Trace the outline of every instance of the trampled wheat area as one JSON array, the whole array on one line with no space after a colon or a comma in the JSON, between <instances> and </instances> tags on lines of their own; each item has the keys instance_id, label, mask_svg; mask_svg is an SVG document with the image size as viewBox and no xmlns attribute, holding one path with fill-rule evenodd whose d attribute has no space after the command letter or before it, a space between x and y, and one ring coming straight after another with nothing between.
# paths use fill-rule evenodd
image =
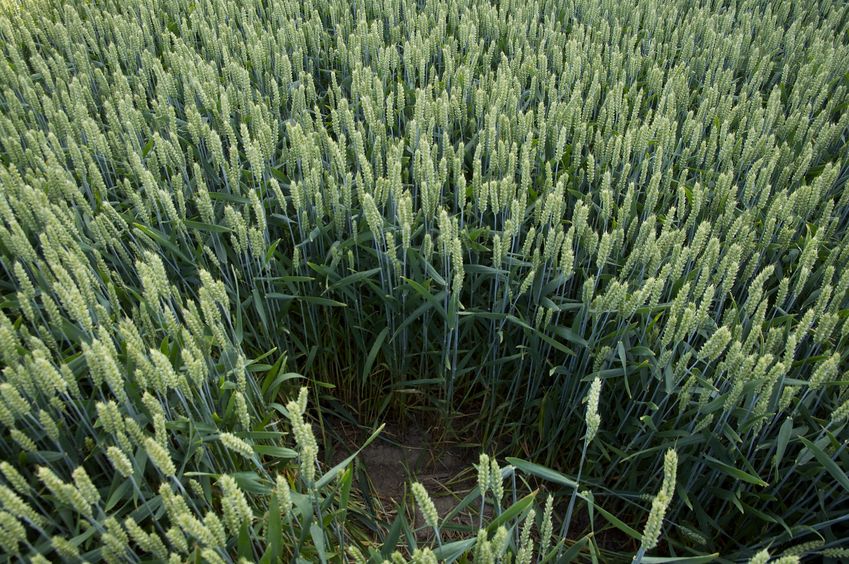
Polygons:
<instances>
[{"instance_id":1,"label":"trampled wheat area","mask_svg":"<svg viewBox=\"0 0 849 564\"><path fill-rule=\"evenodd\" d=\"M2 0L0 15L0 552L10 562L568 562L797 562L800 557L849 558L849 17L847 3L827 0L147 0ZM339 420L370 428L361 442L380 441L380 421L429 424L448 440L474 442L478 450L451 512L436 507L434 484L410 482L399 512L377 508L356 455L333 464L324 452Z\"/></svg>"}]
</instances>

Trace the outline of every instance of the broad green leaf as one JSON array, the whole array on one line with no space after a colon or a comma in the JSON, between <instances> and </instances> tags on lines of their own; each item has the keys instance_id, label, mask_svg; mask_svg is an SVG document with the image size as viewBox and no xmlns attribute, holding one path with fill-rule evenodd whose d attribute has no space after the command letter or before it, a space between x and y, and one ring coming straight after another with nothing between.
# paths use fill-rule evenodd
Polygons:
<instances>
[{"instance_id":1,"label":"broad green leaf","mask_svg":"<svg viewBox=\"0 0 849 564\"><path fill-rule=\"evenodd\" d=\"M453 562L473 548L476 541L476 537L467 539L446 543L441 547L438 547L432 551L440 562Z\"/></svg>"},{"instance_id":2,"label":"broad green leaf","mask_svg":"<svg viewBox=\"0 0 849 564\"><path fill-rule=\"evenodd\" d=\"M520 470L548 481L562 485L571 488L577 488L577 482L566 476L543 466L517 458L509 457L505 460Z\"/></svg>"},{"instance_id":3,"label":"broad green leaf","mask_svg":"<svg viewBox=\"0 0 849 564\"><path fill-rule=\"evenodd\" d=\"M776 452L773 458L773 462L774 466L777 470L783 457L792 432L793 422L791 417L787 417L780 427L776 441Z\"/></svg>"},{"instance_id":4,"label":"broad green leaf","mask_svg":"<svg viewBox=\"0 0 849 564\"><path fill-rule=\"evenodd\" d=\"M194 230L210 232L215 233L228 233L232 231L230 228L223 225L208 224L200 222L189 220L184 220L185 225L189 228Z\"/></svg>"},{"instance_id":5,"label":"broad green leaf","mask_svg":"<svg viewBox=\"0 0 849 564\"><path fill-rule=\"evenodd\" d=\"M266 299L285 300L299 300L318 305L333 307L347 307L347 304L330 299L318 296L306 295L298 295L286 294L274 292L265 293Z\"/></svg>"},{"instance_id":6,"label":"broad green leaf","mask_svg":"<svg viewBox=\"0 0 849 564\"><path fill-rule=\"evenodd\" d=\"M253 550L253 546L251 538L250 523L246 520L242 523L238 537L237 545L238 556L252 560L254 557Z\"/></svg>"},{"instance_id":7,"label":"broad green leaf","mask_svg":"<svg viewBox=\"0 0 849 564\"><path fill-rule=\"evenodd\" d=\"M722 462L708 455L705 455L705 460L711 465L718 468L735 478L752 484L764 487L768 486L769 484L757 476L743 471L737 468Z\"/></svg>"},{"instance_id":8,"label":"broad green leaf","mask_svg":"<svg viewBox=\"0 0 849 564\"><path fill-rule=\"evenodd\" d=\"M364 364L362 374L362 382L366 382L367 379L371 372L372 367L376 357L389 331L389 327L384 327L382 331L377 336L375 339Z\"/></svg>"},{"instance_id":9,"label":"broad green leaf","mask_svg":"<svg viewBox=\"0 0 849 564\"><path fill-rule=\"evenodd\" d=\"M363 280L373 277L381 271L380 267L355 273L338 280L329 285L328 290L337 290L346 286L359 283Z\"/></svg>"},{"instance_id":10,"label":"broad green leaf","mask_svg":"<svg viewBox=\"0 0 849 564\"><path fill-rule=\"evenodd\" d=\"M686 557L656 557L644 556L642 559L643 562L649 564L675 563L692 564L700 564L714 562L719 557L719 553L714 553L709 555Z\"/></svg>"},{"instance_id":11,"label":"broad green leaf","mask_svg":"<svg viewBox=\"0 0 849 564\"><path fill-rule=\"evenodd\" d=\"M539 490L534 490L534 491L522 498L512 505L489 523L486 530L490 533L494 533L500 526L521 515L532 505Z\"/></svg>"},{"instance_id":12,"label":"broad green leaf","mask_svg":"<svg viewBox=\"0 0 849 564\"><path fill-rule=\"evenodd\" d=\"M577 541L558 558L558 562L567 563L572 562L576 558L583 548L587 543L591 535L588 535L581 538Z\"/></svg>"},{"instance_id":13,"label":"broad green leaf","mask_svg":"<svg viewBox=\"0 0 849 564\"><path fill-rule=\"evenodd\" d=\"M267 445L253 445L254 451L261 455L273 457L273 458L292 459L297 458L298 454L297 452L289 448Z\"/></svg>"},{"instance_id":14,"label":"broad green leaf","mask_svg":"<svg viewBox=\"0 0 849 564\"><path fill-rule=\"evenodd\" d=\"M384 558L389 558L392 553L395 549L399 540L404 520L404 516L403 512L399 512L389 529L383 540L383 545L380 552Z\"/></svg>"},{"instance_id":15,"label":"broad green leaf","mask_svg":"<svg viewBox=\"0 0 849 564\"><path fill-rule=\"evenodd\" d=\"M282 557L282 522L276 494L272 495L270 499L268 514L266 536L267 544L269 548L271 561L276 562Z\"/></svg>"},{"instance_id":16,"label":"broad green leaf","mask_svg":"<svg viewBox=\"0 0 849 564\"><path fill-rule=\"evenodd\" d=\"M327 562L326 544L325 541L323 528L315 521L310 527L310 534L313 541L320 560L322 564Z\"/></svg>"},{"instance_id":17,"label":"broad green leaf","mask_svg":"<svg viewBox=\"0 0 849 564\"><path fill-rule=\"evenodd\" d=\"M800 441L811 451L816 459L847 492L849 492L849 477L845 471L828 455L819 447L814 443L803 437L799 437Z\"/></svg>"},{"instance_id":18,"label":"broad green leaf","mask_svg":"<svg viewBox=\"0 0 849 564\"><path fill-rule=\"evenodd\" d=\"M609 523L629 536L638 540L642 539L642 534L627 525L615 516L604 509L599 505L595 503L595 508Z\"/></svg>"}]
</instances>

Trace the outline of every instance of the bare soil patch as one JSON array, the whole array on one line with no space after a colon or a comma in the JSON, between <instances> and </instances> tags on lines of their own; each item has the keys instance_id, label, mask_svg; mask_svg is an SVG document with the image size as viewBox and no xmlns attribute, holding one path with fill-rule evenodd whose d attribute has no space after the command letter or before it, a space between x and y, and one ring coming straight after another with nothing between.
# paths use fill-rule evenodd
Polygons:
<instances>
[{"instance_id":1,"label":"bare soil patch","mask_svg":"<svg viewBox=\"0 0 849 564\"><path fill-rule=\"evenodd\" d=\"M409 425L403 428L397 425L387 424L380 436L359 454L358 461L364 467L370 486L370 494L380 501L384 512L391 517L403 506L421 541L428 538L433 534L425 525L420 512L414 508L409 495L409 485L415 481L421 482L429 492L442 519L452 511L469 491L476 486L476 475L473 464L477 462L480 446L449 443L433 429ZM332 464L338 463L357 450L369 434L347 423L335 421L328 423L334 427L331 436L336 435L330 458ZM451 525L468 527L478 522L479 503L475 503L473 508L458 515L445 529L449 538Z\"/></svg>"}]
</instances>

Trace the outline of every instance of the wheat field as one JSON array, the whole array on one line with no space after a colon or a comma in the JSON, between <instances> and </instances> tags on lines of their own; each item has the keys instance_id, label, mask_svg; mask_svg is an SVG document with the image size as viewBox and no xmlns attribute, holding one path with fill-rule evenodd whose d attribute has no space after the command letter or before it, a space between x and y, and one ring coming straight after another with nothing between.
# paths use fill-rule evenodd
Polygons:
<instances>
[{"instance_id":1,"label":"wheat field","mask_svg":"<svg viewBox=\"0 0 849 564\"><path fill-rule=\"evenodd\" d=\"M826 0L153 0L0 0L0 558L9 562L672 562L795 562L849 557L849 4ZM404 504L418 507L424 522L375 513L360 482L356 453L335 466L325 457L327 429L342 418L372 429L362 446L379 440L382 421L424 420L455 440L474 442L481 454L451 515L440 514L425 484L411 483ZM460 511L475 513L473 527L450 524Z\"/></svg>"}]
</instances>

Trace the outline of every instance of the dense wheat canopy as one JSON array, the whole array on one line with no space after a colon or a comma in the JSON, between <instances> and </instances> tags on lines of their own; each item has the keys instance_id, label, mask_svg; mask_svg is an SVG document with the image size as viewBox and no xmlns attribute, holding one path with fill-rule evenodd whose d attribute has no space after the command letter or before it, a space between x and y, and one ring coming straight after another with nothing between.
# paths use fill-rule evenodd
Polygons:
<instances>
[{"instance_id":1,"label":"dense wheat canopy","mask_svg":"<svg viewBox=\"0 0 849 564\"><path fill-rule=\"evenodd\" d=\"M0 1L0 549L10 560L123 561L446 561L519 562L670 557L792 563L805 555L849 557L849 38L849 8L845 2L741 0L296 0ZM309 396L325 413L369 424L386 419L422 418L457 438L482 442L477 485L461 507L493 506L492 519L450 538L424 484L410 487L432 541L419 541L407 521L381 522L353 495L350 461L332 468L322 457Z\"/></svg>"}]
</instances>

